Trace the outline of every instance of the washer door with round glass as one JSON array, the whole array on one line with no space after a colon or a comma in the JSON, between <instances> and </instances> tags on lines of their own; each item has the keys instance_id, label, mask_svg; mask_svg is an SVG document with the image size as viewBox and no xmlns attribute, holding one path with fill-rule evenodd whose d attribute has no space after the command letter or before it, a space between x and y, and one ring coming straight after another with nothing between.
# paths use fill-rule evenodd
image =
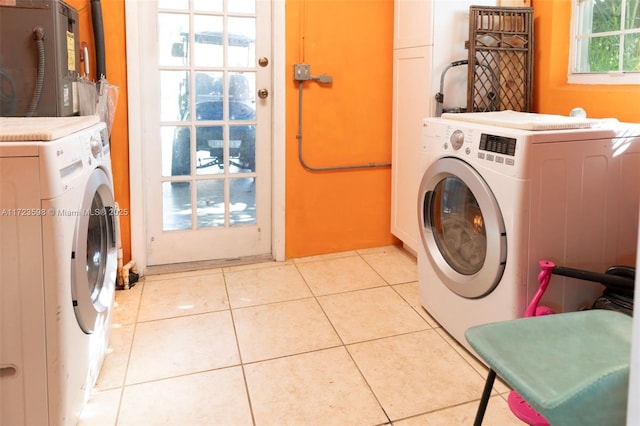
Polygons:
<instances>
[{"instance_id":1,"label":"washer door with round glass","mask_svg":"<svg viewBox=\"0 0 640 426\"><path fill-rule=\"evenodd\" d=\"M420 236L431 265L441 280L451 291L465 298L480 298L490 293L499 282L504 271L506 259L506 235L504 223L499 207L492 192L484 180L468 163L455 158L445 157L434 162L426 171L420 185L418 205Z\"/></svg>"},{"instance_id":2,"label":"washer door with round glass","mask_svg":"<svg viewBox=\"0 0 640 426\"><path fill-rule=\"evenodd\" d=\"M99 321L108 311L113 301L117 268L117 246L115 220L115 206L112 187L104 171L98 168L93 171L85 189L81 206L82 212L79 216L74 238L71 284L73 304L77 320L83 331L88 334L93 333Z\"/></svg>"}]
</instances>

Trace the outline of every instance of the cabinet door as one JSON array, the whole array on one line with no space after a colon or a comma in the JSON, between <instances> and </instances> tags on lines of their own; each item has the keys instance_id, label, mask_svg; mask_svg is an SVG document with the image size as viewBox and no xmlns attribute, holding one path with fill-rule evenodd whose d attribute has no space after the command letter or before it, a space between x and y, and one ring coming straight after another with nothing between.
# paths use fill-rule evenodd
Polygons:
<instances>
[{"instance_id":1,"label":"cabinet door","mask_svg":"<svg viewBox=\"0 0 640 426\"><path fill-rule=\"evenodd\" d=\"M393 112L392 185L391 232L404 242L405 246L416 253L418 242L418 224L417 197L420 180L420 155L422 120L426 117L433 115L435 103L430 85L432 47L428 46L394 50L393 99Z\"/></svg>"},{"instance_id":2,"label":"cabinet door","mask_svg":"<svg viewBox=\"0 0 640 426\"><path fill-rule=\"evenodd\" d=\"M394 49L429 45L433 44L433 28L432 24L433 4L433 0L394 0Z\"/></svg>"}]
</instances>

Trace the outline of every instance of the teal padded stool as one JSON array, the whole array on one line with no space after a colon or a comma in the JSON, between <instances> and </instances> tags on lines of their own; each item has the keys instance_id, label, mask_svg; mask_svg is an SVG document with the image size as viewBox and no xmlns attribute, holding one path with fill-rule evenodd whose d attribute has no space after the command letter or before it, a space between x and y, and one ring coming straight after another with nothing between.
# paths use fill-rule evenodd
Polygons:
<instances>
[{"instance_id":1,"label":"teal padded stool","mask_svg":"<svg viewBox=\"0 0 640 426\"><path fill-rule=\"evenodd\" d=\"M479 356L490 367L474 425L481 425L496 374L515 390L552 425L610 426L625 425L627 402L632 331L632 317L618 312L602 310L583 311L525 318L486 324L469 328L465 333L466 339Z\"/></svg>"}]
</instances>

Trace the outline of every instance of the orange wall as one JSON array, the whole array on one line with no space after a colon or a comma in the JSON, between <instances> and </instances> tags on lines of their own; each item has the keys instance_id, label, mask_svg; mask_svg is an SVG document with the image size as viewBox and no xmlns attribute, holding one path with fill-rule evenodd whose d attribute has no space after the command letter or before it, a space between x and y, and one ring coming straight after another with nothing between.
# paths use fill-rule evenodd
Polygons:
<instances>
[{"instance_id":1,"label":"orange wall","mask_svg":"<svg viewBox=\"0 0 640 426\"><path fill-rule=\"evenodd\" d=\"M125 25L124 0L102 0L101 4L105 37L105 50L106 75L108 82L119 87L119 94L116 114L111 133L113 175L115 190L115 198L123 212L120 219L124 263L131 259L130 229L130 218L126 213L130 211L129 175L129 156L127 92L125 38ZM89 46L90 77L95 81L95 54L91 15L91 6L89 0L65 0L72 6L78 10L80 23L80 42L85 41Z\"/></svg>"},{"instance_id":2,"label":"orange wall","mask_svg":"<svg viewBox=\"0 0 640 426\"><path fill-rule=\"evenodd\" d=\"M328 87L311 81L304 84L303 99L303 155L306 163L315 167L391 161L391 137L393 0L325 0L286 0L286 225L286 257L295 257L391 244L397 241L390 233L390 168L326 172L312 172L304 169L298 159L298 147L296 139L298 120L298 85L293 79L293 64L310 63L312 74L330 74L334 83Z\"/></svg>"},{"instance_id":3,"label":"orange wall","mask_svg":"<svg viewBox=\"0 0 640 426\"><path fill-rule=\"evenodd\" d=\"M534 110L538 112L567 115L573 107L583 107L590 117L599 118L615 117L621 121L640 122L640 85L615 86L593 85L568 85L567 79L569 51L571 12L571 0L534 0L535 32L534 97Z\"/></svg>"}]
</instances>

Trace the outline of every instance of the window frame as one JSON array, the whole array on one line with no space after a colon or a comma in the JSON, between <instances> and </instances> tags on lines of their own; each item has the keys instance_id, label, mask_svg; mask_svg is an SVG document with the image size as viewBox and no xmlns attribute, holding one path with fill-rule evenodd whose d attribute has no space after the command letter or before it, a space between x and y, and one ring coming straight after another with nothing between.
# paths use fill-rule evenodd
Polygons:
<instances>
[{"instance_id":1,"label":"window frame","mask_svg":"<svg viewBox=\"0 0 640 426\"><path fill-rule=\"evenodd\" d=\"M615 85L640 85L640 71L627 72L621 71L599 72L576 72L578 59L578 41L580 37L578 33L584 10L580 3L587 3L589 0L571 0L571 19L570 42L569 58L568 81L569 84L592 84ZM636 33L640 30L621 29L612 33L612 35L619 34L629 34ZM620 0L624 3L626 0Z\"/></svg>"}]
</instances>

